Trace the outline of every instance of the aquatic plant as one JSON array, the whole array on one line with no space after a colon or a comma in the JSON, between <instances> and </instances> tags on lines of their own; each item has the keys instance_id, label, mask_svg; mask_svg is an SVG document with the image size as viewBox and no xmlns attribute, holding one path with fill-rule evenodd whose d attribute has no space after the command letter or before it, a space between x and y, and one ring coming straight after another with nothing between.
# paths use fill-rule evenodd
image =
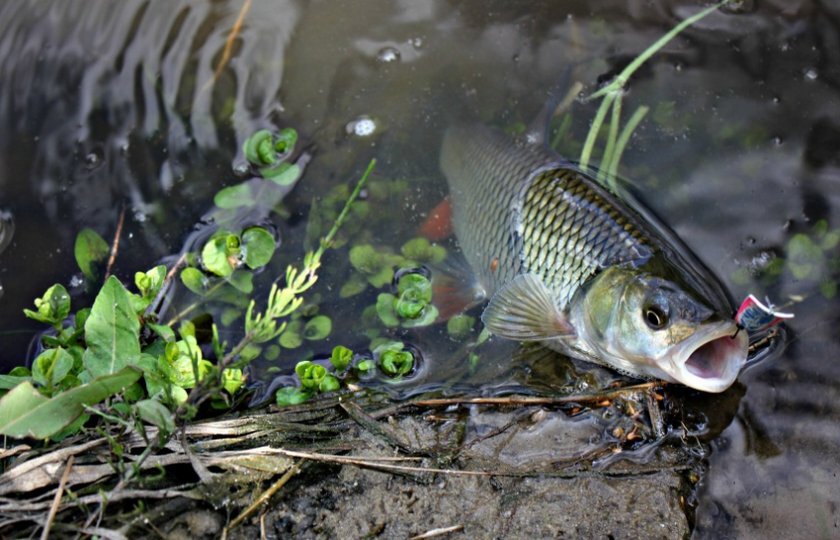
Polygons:
<instances>
[{"instance_id":1,"label":"aquatic plant","mask_svg":"<svg viewBox=\"0 0 840 540\"><path fill-rule=\"evenodd\" d=\"M687 28L732 1L724 0L685 19L656 41L636 57L615 77L606 85L585 98L587 102L601 97L601 103L592 121L579 158L579 164L584 169L588 167L594 147L608 112L611 114L606 143L596 179L600 182L614 188L620 159L633 132L649 111L649 107L641 106L637 108L619 134L624 90L632 75L648 60L674 38Z\"/></svg>"},{"instance_id":2,"label":"aquatic plant","mask_svg":"<svg viewBox=\"0 0 840 540\"><path fill-rule=\"evenodd\" d=\"M196 254L185 256L170 271L162 265L134 275L135 293L114 276L105 279L90 308L79 309L73 317L70 296L61 284L54 285L35 301L35 310L25 309L26 316L51 326L53 330L41 339L44 350L34 361L31 371L22 367L0 377L0 433L10 436L57 440L78 431L95 415L107 423L131 427L136 419L170 433L176 424L193 417L201 404L210 399L214 406L227 406L244 385L243 367L260 353L260 345L280 337L289 319L303 304L303 296L316 283L322 259L376 164L372 160L350 194L328 233L321 240L317 248L305 254L301 267L288 265L283 281L273 283L264 309L258 309L255 300L241 295L253 292L252 271L266 267L274 255L276 243L273 235L263 227L247 227L238 232L220 228L205 241ZM244 309L244 334L233 347L221 341L216 323L211 324L213 356L206 359L198 341L196 326L185 317L203 302L219 300ZM287 129L276 136L260 132L245 142L245 154L269 180L277 181L276 168L292 151L297 140L296 131ZM199 299L164 323L157 321L158 300L180 264L185 264L179 278ZM95 280L97 266L110 251L101 236L88 228L80 232L76 242L76 260L87 279ZM331 319L318 314L302 325L303 339L324 339L331 332ZM308 390L316 376L318 391L325 392L339 388L335 376L319 376L320 369L303 370ZM346 360L346 353L339 351L337 361ZM110 397L111 403L96 407Z\"/></svg>"}]
</instances>

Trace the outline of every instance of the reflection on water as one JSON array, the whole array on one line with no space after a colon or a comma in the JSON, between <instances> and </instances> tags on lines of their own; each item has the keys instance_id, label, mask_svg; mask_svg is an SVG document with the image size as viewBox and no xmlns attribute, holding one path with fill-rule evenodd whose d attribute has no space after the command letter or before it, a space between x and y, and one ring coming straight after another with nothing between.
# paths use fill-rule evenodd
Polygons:
<instances>
[{"instance_id":1,"label":"reflection on water","mask_svg":"<svg viewBox=\"0 0 840 540\"><path fill-rule=\"evenodd\" d=\"M21 309L55 280L68 285L75 271L69 258L75 233L89 226L109 237L123 208L128 214L117 273L124 278L179 250L221 186L239 182L240 143L257 128L290 125L298 128L316 155L278 221L288 260L301 249L310 200L351 179L371 156L379 158L378 180L403 182L380 198L360 239L398 249L446 190L436 163L440 133L451 118L469 116L506 128L530 121L565 65L576 63L576 76L588 85L617 68L698 6L691 1L505 2L398 1L352 2L253 2L234 41L227 43L243 3L184 0L164 2L19 1L0 4L0 208L14 216L14 237L0 255L2 343L0 358L6 366L23 361L34 327L21 316ZM682 404L670 413L715 438L699 494L696 536L833 535L836 520L840 365L832 361L838 349L836 283L840 267L833 237L840 226L840 43L840 8L828 2L769 0L711 16L665 49L633 81L626 99L627 111L645 103L652 109L627 151L623 175L634 180L662 216L727 283L737 298L751 292L780 300L800 294L788 348L776 359L750 367L725 396L702 396L677 389L669 398ZM551 362L509 363L509 350L497 349L471 372L442 329L399 334L422 349L426 364L416 380L393 389L403 395L437 384L455 390L473 385L491 394L515 386L539 390L546 379L562 385L608 385L614 375ZM369 296L324 307L337 324L325 348L344 340L366 345L354 330ZM569 130L559 141L560 151L575 157L594 109L591 105L576 105ZM347 125L365 116L376 122L373 134L348 134ZM329 301L344 277L327 274L320 293ZM326 263L343 269L345 252L336 252Z\"/></svg>"}]
</instances>

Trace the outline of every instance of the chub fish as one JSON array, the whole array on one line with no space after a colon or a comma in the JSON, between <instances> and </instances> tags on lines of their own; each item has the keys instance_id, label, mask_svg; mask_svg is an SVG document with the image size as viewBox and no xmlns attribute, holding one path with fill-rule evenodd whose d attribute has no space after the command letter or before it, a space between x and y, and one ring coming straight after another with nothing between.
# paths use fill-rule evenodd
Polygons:
<instances>
[{"instance_id":1,"label":"chub fish","mask_svg":"<svg viewBox=\"0 0 840 540\"><path fill-rule=\"evenodd\" d=\"M605 365L628 375L677 382L702 391L720 392L732 385L747 357L749 337L734 324L731 301L719 281L643 206L626 193L615 193L605 188L581 168L528 138L514 139L488 126L466 124L449 127L443 139L440 164L449 184L454 231L463 252L489 302L481 317L486 327L494 335L520 341L536 341L572 357Z\"/></svg>"}]
</instances>

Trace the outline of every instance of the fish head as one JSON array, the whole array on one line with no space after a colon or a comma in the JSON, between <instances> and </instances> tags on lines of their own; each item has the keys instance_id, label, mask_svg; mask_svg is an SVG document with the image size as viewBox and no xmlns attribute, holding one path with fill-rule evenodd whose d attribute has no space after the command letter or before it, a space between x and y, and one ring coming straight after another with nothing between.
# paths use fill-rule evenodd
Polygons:
<instances>
[{"instance_id":1,"label":"fish head","mask_svg":"<svg viewBox=\"0 0 840 540\"><path fill-rule=\"evenodd\" d=\"M674 282L630 269L611 268L601 273L585 292L582 336L589 338L591 346L602 359L620 370L633 374L647 375L682 384L705 392L722 392L734 382L747 357L748 337L744 331L740 331L733 320L720 316Z\"/></svg>"}]
</instances>

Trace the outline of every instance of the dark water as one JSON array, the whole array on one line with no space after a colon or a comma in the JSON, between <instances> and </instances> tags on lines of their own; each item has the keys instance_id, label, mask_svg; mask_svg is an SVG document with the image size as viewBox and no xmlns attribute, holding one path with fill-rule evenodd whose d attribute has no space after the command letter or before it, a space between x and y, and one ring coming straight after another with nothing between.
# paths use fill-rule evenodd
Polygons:
<instances>
[{"instance_id":1,"label":"dark water","mask_svg":"<svg viewBox=\"0 0 840 540\"><path fill-rule=\"evenodd\" d=\"M256 129L295 126L316 157L274 221L284 242L275 272L299 255L311 204L337 185L354 180L372 156L380 160L375 182L402 187L370 201L377 205L355 239L399 248L446 190L436 162L441 131L452 118L468 115L505 128L530 121L567 65L576 64L575 76L591 89L599 77L617 69L697 7L693 1L493 2L399 1L333 2L253 1L222 70L225 43L244 3L221 1L6 1L0 5L0 220L0 359L5 367L24 362L36 326L20 313L52 282L65 283L80 304L88 299L71 256L76 232L90 226L110 239L122 210L127 216L116 273L125 280L180 249L222 186L241 181L241 142ZM833 238L840 225L840 6L828 1L743 1L739 10L714 14L670 44L639 73L625 99L625 112L643 104L652 107L628 148L620 173L633 181L659 213L740 298L751 292L780 301L799 294L787 348L776 358L748 368L739 379L743 386L703 404L706 416L727 418L714 441L699 493L695 536L835 537L837 533L840 365L837 361L839 312L835 292L840 260ZM457 381L487 388L517 382L536 387L542 372L537 364L524 376L510 373L509 362L486 362L473 375L466 371L458 346L434 330L399 335L424 351L424 369L400 391ZM373 291L346 302L335 299L347 271L346 250L329 255L321 289L322 308L337 324L328 344L306 346L274 363L284 371L307 352L325 353L334 342L366 347L356 324ZM579 104L573 109L570 134L559 142L559 150L575 157L596 106ZM367 138L348 133L348 125L365 115L376 121L377 131Z\"/></svg>"}]
</instances>

